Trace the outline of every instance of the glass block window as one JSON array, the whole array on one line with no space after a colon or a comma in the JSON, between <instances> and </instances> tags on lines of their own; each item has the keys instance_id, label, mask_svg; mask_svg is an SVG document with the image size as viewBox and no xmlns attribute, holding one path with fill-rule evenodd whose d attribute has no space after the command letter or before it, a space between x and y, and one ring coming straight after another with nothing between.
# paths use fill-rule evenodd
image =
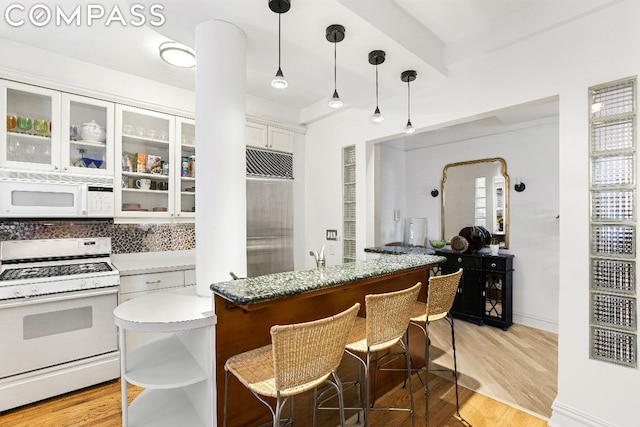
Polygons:
<instances>
[{"instance_id":1,"label":"glass block window","mask_svg":"<svg viewBox=\"0 0 640 427\"><path fill-rule=\"evenodd\" d=\"M632 367L637 367L637 337L635 333L621 332L614 330L595 327L592 327L591 334L591 359L606 361Z\"/></svg>"},{"instance_id":2,"label":"glass block window","mask_svg":"<svg viewBox=\"0 0 640 427\"><path fill-rule=\"evenodd\" d=\"M356 261L356 173L355 150L355 145L344 147L342 155L343 161L343 263L352 262Z\"/></svg>"},{"instance_id":3,"label":"glass block window","mask_svg":"<svg viewBox=\"0 0 640 427\"><path fill-rule=\"evenodd\" d=\"M628 149L633 148L635 135L632 118L627 118L620 120L615 120L607 122L599 122L592 124L591 135L593 152L603 152Z\"/></svg>"},{"instance_id":4,"label":"glass block window","mask_svg":"<svg viewBox=\"0 0 640 427\"><path fill-rule=\"evenodd\" d=\"M635 191L631 189L626 189L622 190L593 191L591 199L592 221L633 221L635 218Z\"/></svg>"},{"instance_id":5,"label":"glass block window","mask_svg":"<svg viewBox=\"0 0 640 427\"><path fill-rule=\"evenodd\" d=\"M615 260L594 258L591 261L592 270L591 271L591 286L593 291L603 291L618 294L635 295L636 290L635 283L635 261L629 261Z\"/></svg>"},{"instance_id":6,"label":"glass block window","mask_svg":"<svg viewBox=\"0 0 640 427\"><path fill-rule=\"evenodd\" d=\"M636 252L635 246L636 234L636 79L632 78L596 86L589 89L590 115L590 267L590 358L626 366L637 367L637 299L635 282Z\"/></svg>"}]
</instances>

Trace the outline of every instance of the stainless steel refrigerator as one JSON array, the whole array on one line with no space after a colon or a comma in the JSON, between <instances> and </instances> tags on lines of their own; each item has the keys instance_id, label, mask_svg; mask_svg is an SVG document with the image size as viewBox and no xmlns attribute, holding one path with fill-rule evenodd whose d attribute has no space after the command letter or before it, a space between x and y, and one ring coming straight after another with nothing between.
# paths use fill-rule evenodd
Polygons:
<instances>
[{"instance_id":1,"label":"stainless steel refrigerator","mask_svg":"<svg viewBox=\"0 0 640 427\"><path fill-rule=\"evenodd\" d=\"M248 277L293 270L293 180L281 178L267 178L247 177L247 273Z\"/></svg>"}]
</instances>

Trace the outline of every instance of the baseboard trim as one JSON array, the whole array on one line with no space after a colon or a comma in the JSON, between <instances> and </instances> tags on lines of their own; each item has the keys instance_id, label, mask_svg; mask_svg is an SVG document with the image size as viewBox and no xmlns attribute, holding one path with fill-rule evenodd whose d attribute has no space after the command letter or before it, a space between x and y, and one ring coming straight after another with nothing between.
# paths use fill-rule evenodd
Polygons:
<instances>
[{"instance_id":1,"label":"baseboard trim","mask_svg":"<svg viewBox=\"0 0 640 427\"><path fill-rule=\"evenodd\" d=\"M593 416L582 411L560 402L556 399L552 405L552 415L547 424L551 427L619 427L617 425Z\"/></svg>"},{"instance_id":2,"label":"baseboard trim","mask_svg":"<svg viewBox=\"0 0 640 427\"><path fill-rule=\"evenodd\" d=\"M518 324L558 334L559 328L558 322L559 321L526 314L513 312L513 322Z\"/></svg>"}]
</instances>

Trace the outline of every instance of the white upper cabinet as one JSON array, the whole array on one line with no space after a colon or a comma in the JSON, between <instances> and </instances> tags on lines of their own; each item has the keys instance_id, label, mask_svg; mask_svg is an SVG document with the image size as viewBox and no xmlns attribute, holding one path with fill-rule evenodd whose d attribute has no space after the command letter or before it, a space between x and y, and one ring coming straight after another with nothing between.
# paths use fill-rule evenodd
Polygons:
<instances>
[{"instance_id":1,"label":"white upper cabinet","mask_svg":"<svg viewBox=\"0 0 640 427\"><path fill-rule=\"evenodd\" d=\"M168 218L175 215L174 196L176 189L176 182L174 178L176 173L175 162L175 120L174 116L148 110L121 105L117 105L115 123L116 159L120 159L119 172L115 175L116 198L116 217Z\"/></svg>"},{"instance_id":2,"label":"white upper cabinet","mask_svg":"<svg viewBox=\"0 0 640 427\"><path fill-rule=\"evenodd\" d=\"M0 81L0 107L7 118L0 130L1 143L0 166L15 169L24 169L41 171L103 175L113 176L113 154L114 134L113 130L114 104L91 98L72 95L38 87L9 81Z\"/></svg>"},{"instance_id":3,"label":"white upper cabinet","mask_svg":"<svg viewBox=\"0 0 640 427\"><path fill-rule=\"evenodd\" d=\"M81 173L92 173L113 175L114 169L114 103L68 94L62 94L61 147L61 167L64 172Z\"/></svg>"},{"instance_id":4,"label":"white upper cabinet","mask_svg":"<svg viewBox=\"0 0 640 427\"><path fill-rule=\"evenodd\" d=\"M245 145L254 147L293 153L293 132L282 128L261 123L247 121L245 127Z\"/></svg>"},{"instance_id":5,"label":"white upper cabinet","mask_svg":"<svg viewBox=\"0 0 640 427\"><path fill-rule=\"evenodd\" d=\"M175 171L174 176L176 177L175 186L176 191L175 204L174 208L176 216L190 218L195 218L195 156L196 152L195 129L195 120L178 117L176 119L176 154Z\"/></svg>"},{"instance_id":6,"label":"white upper cabinet","mask_svg":"<svg viewBox=\"0 0 640 427\"><path fill-rule=\"evenodd\" d=\"M269 126L268 133L269 148L274 150L286 152L293 153L293 132L288 130L283 129Z\"/></svg>"},{"instance_id":7,"label":"white upper cabinet","mask_svg":"<svg viewBox=\"0 0 640 427\"><path fill-rule=\"evenodd\" d=\"M246 122L245 127L245 142L247 146L251 146L261 148L268 148L268 126L263 124L251 122Z\"/></svg>"},{"instance_id":8,"label":"white upper cabinet","mask_svg":"<svg viewBox=\"0 0 640 427\"><path fill-rule=\"evenodd\" d=\"M0 129L1 144L0 159L0 166L9 168L24 169L55 172L60 170L60 93L55 91L8 81L0 80L0 108L6 120Z\"/></svg>"}]
</instances>

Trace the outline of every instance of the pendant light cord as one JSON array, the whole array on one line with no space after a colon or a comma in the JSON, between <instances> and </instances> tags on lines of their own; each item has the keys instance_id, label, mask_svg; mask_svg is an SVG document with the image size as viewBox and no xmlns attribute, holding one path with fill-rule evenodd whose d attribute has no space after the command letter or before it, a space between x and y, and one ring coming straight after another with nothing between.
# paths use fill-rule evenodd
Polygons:
<instances>
[{"instance_id":1,"label":"pendant light cord","mask_svg":"<svg viewBox=\"0 0 640 427\"><path fill-rule=\"evenodd\" d=\"M337 48L336 35L334 32L334 91L337 91Z\"/></svg>"},{"instance_id":2,"label":"pendant light cord","mask_svg":"<svg viewBox=\"0 0 640 427\"><path fill-rule=\"evenodd\" d=\"M379 106L378 88L378 65L376 62L376 108L380 107Z\"/></svg>"},{"instance_id":3,"label":"pendant light cord","mask_svg":"<svg viewBox=\"0 0 640 427\"><path fill-rule=\"evenodd\" d=\"M407 81L408 89L408 121L410 121L410 87L410 81Z\"/></svg>"},{"instance_id":4,"label":"pendant light cord","mask_svg":"<svg viewBox=\"0 0 640 427\"><path fill-rule=\"evenodd\" d=\"M282 68L281 67L281 13L278 13L279 28L278 45L279 52L278 57L278 69Z\"/></svg>"}]
</instances>

